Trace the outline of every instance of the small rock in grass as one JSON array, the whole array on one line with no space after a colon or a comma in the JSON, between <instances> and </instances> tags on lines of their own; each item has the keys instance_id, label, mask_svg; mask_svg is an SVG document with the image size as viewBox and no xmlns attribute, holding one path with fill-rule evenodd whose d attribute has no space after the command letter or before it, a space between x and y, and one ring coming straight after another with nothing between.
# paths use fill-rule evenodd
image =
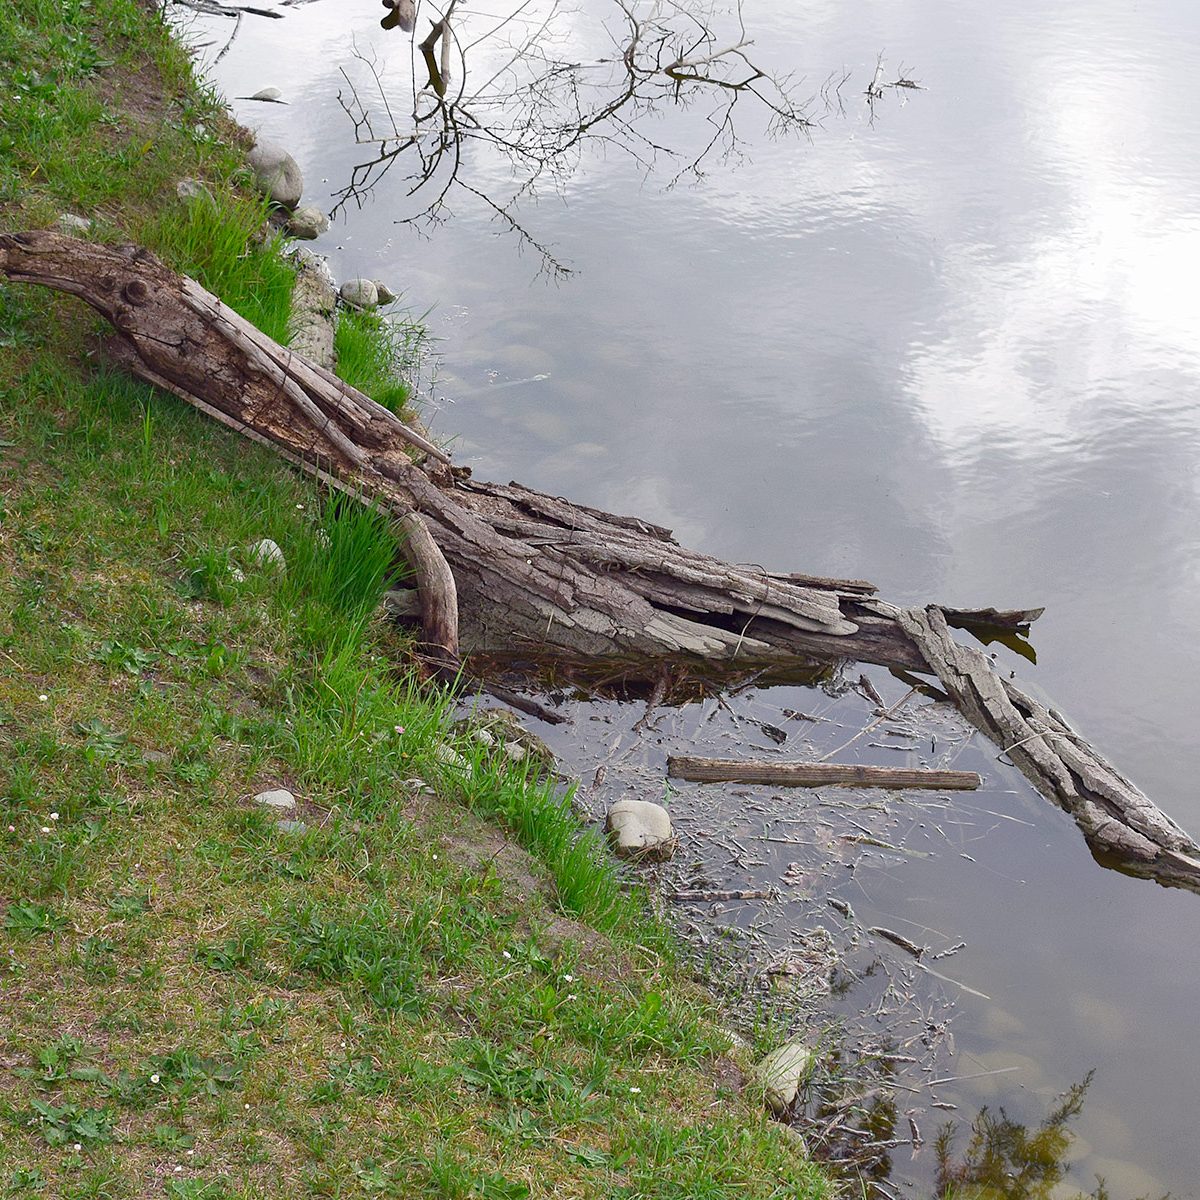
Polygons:
<instances>
[{"instance_id":1,"label":"small rock in grass","mask_svg":"<svg viewBox=\"0 0 1200 1200\"><path fill-rule=\"evenodd\" d=\"M617 857L657 860L670 858L674 850L673 832L669 815L663 806L651 802L628 799L618 801L611 806L606 817L605 828Z\"/></svg>"},{"instance_id":2,"label":"small rock in grass","mask_svg":"<svg viewBox=\"0 0 1200 1200\"><path fill-rule=\"evenodd\" d=\"M211 194L203 183L193 178L184 178L177 181L176 188L177 195L181 200L190 201L202 198L212 200Z\"/></svg>"},{"instance_id":3,"label":"small rock in grass","mask_svg":"<svg viewBox=\"0 0 1200 1200\"><path fill-rule=\"evenodd\" d=\"M303 192L303 175L294 158L278 145L270 142L260 142L247 155L247 162L253 172L260 190L275 203L285 208L292 209L298 204Z\"/></svg>"},{"instance_id":4,"label":"small rock in grass","mask_svg":"<svg viewBox=\"0 0 1200 1200\"><path fill-rule=\"evenodd\" d=\"M296 802L294 795L286 789L271 789L259 793L254 796L254 801L258 804L281 810L289 810L295 808Z\"/></svg>"},{"instance_id":5,"label":"small rock in grass","mask_svg":"<svg viewBox=\"0 0 1200 1200\"><path fill-rule=\"evenodd\" d=\"M250 546L249 553L251 561L264 565L274 567L282 571L286 569L286 563L283 553L277 543L270 539L262 539Z\"/></svg>"},{"instance_id":6,"label":"small rock in grass","mask_svg":"<svg viewBox=\"0 0 1200 1200\"><path fill-rule=\"evenodd\" d=\"M795 1148L802 1157L806 1158L810 1158L809 1150L806 1139L798 1129L789 1124L784 1124L776 1127L785 1131L785 1136L795 1144Z\"/></svg>"},{"instance_id":7,"label":"small rock in grass","mask_svg":"<svg viewBox=\"0 0 1200 1200\"><path fill-rule=\"evenodd\" d=\"M304 205L295 209L289 216L286 224L287 232L294 237L309 240L316 238L329 229L330 222L328 216L316 206Z\"/></svg>"},{"instance_id":8,"label":"small rock in grass","mask_svg":"<svg viewBox=\"0 0 1200 1200\"><path fill-rule=\"evenodd\" d=\"M89 219L70 212L61 213L55 223L57 229L61 232L72 236L87 235L93 229L93 222Z\"/></svg>"},{"instance_id":9,"label":"small rock in grass","mask_svg":"<svg viewBox=\"0 0 1200 1200\"><path fill-rule=\"evenodd\" d=\"M343 302L351 307L361 309L370 309L376 307L379 302L379 295L378 290L374 282L368 279L357 278L346 281L342 286L339 293Z\"/></svg>"},{"instance_id":10,"label":"small rock in grass","mask_svg":"<svg viewBox=\"0 0 1200 1200\"><path fill-rule=\"evenodd\" d=\"M481 728L474 730L472 736L475 740L486 747L493 747L496 743L496 739L490 731L486 729Z\"/></svg>"},{"instance_id":11,"label":"small rock in grass","mask_svg":"<svg viewBox=\"0 0 1200 1200\"><path fill-rule=\"evenodd\" d=\"M382 600L382 605L387 614L395 619L420 616L420 597L415 589L406 589L402 588L390 590L384 593Z\"/></svg>"},{"instance_id":12,"label":"small rock in grass","mask_svg":"<svg viewBox=\"0 0 1200 1200\"><path fill-rule=\"evenodd\" d=\"M143 760L148 763L159 765L165 764L171 761L169 755L161 751L150 749L142 752Z\"/></svg>"},{"instance_id":13,"label":"small rock in grass","mask_svg":"<svg viewBox=\"0 0 1200 1200\"><path fill-rule=\"evenodd\" d=\"M764 1088L767 1105L778 1118L785 1115L797 1097L801 1085L811 1071L815 1056L811 1048L801 1040L797 1039L780 1047L765 1057L755 1068L754 1075Z\"/></svg>"},{"instance_id":14,"label":"small rock in grass","mask_svg":"<svg viewBox=\"0 0 1200 1200\"><path fill-rule=\"evenodd\" d=\"M440 762L458 771L470 771L470 763L452 747L445 743L439 743L434 749L434 757Z\"/></svg>"},{"instance_id":15,"label":"small rock in grass","mask_svg":"<svg viewBox=\"0 0 1200 1200\"><path fill-rule=\"evenodd\" d=\"M281 831L290 834L299 835L307 832L308 826L302 821L287 819L282 819L277 822L277 828Z\"/></svg>"},{"instance_id":16,"label":"small rock in grass","mask_svg":"<svg viewBox=\"0 0 1200 1200\"><path fill-rule=\"evenodd\" d=\"M485 730L504 746L504 750L510 761L518 763L531 758L541 776L551 776L557 772L557 761L545 742L523 726L517 715L507 709L481 709L455 723L455 729L468 735L480 730Z\"/></svg>"},{"instance_id":17,"label":"small rock in grass","mask_svg":"<svg viewBox=\"0 0 1200 1200\"><path fill-rule=\"evenodd\" d=\"M398 296L386 284L376 279L374 282L376 288L378 301L379 304L388 304L397 300Z\"/></svg>"}]
</instances>

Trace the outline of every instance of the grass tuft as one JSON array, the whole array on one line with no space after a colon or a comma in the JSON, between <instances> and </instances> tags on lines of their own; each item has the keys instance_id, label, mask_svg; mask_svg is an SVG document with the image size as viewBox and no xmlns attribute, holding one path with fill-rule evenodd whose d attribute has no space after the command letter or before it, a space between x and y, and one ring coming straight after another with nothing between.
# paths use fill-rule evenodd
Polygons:
<instances>
[{"instance_id":1,"label":"grass tuft","mask_svg":"<svg viewBox=\"0 0 1200 1200\"><path fill-rule=\"evenodd\" d=\"M335 332L335 350L337 357L337 372L340 378L368 394L378 402L398 414L403 413L412 400L412 389L406 378L416 374L428 349L428 336L424 326L417 322L395 320L375 312L356 312L347 310L340 313Z\"/></svg>"}]
</instances>

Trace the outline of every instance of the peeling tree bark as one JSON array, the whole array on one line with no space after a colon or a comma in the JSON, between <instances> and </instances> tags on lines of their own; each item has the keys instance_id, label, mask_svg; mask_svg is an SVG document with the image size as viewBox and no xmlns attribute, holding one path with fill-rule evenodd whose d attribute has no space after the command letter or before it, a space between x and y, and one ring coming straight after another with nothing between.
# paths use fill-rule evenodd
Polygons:
<instances>
[{"instance_id":1,"label":"peeling tree bark","mask_svg":"<svg viewBox=\"0 0 1200 1200\"><path fill-rule=\"evenodd\" d=\"M462 651L621 662L652 679L669 665L715 665L719 670L779 672L847 659L935 674L970 720L1008 752L1039 789L1072 812L1093 848L1115 856L1122 869L1200 891L1200 848L1059 719L993 673L985 657L952 641L947 624L1024 624L1041 612L901 610L876 598L870 583L785 574L729 564L678 545L667 530L637 518L621 517L521 487L476 481L419 432L321 367L272 341L193 281L174 274L144 249L96 245L49 231L0 235L0 275L77 295L105 317L115 330L111 353L123 366L336 487L360 495L395 517L417 580L425 645L440 664L453 667Z\"/></svg>"}]
</instances>

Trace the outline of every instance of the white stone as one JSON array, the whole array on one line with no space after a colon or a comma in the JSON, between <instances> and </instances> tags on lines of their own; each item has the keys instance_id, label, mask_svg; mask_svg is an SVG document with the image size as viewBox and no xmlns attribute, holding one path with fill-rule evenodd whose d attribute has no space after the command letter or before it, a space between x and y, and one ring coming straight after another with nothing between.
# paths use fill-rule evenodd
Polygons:
<instances>
[{"instance_id":1,"label":"white stone","mask_svg":"<svg viewBox=\"0 0 1200 1200\"><path fill-rule=\"evenodd\" d=\"M85 235L91 232L94 223L89 219L69 212L61 213L55 223L58 230L63 233L70 235Z\"/></svg>"},{"instance_id":2,"label":"white stone","mask_svg":"<svg viewBox=\"0 0 1200 1200\"><path fill-rule=\"evenodd\" d=\"M280 810L289 810L295 808L296 802L295 798L291 792L285 789L271 789L259 793L254 796L254 801L261 805Z\"/></svg>"},{"instance_id":3,"label":"white stone","mask_svg":"<svg viewBox=\"0 0 1200 1200\"><path fill-rule=\"evenodd\" d=\"M286 563L283 553L277 543L270 539L261 539L249 548L249 555L252 562L274 567L282 571L286 569Z\"/></svg>"},{"instance_id":4,"label":"white stone","mask_svg":"<svg viewBox=\"0 0 1200 1200\"><path fill-rule=\"evenodd\" d=\"M486 747L493 747L496 743L496 739L489 730L480 728L475 730L472 735L475 740Z\"/></svg>"},{"instance_id":5,"label":"white stone","mask_svg":"<svg viewBox=\"0 0 1200 1200\"><path fill-rule=\"evenodd\" d=\"M670 858L674 848L672 825L665 807L651 802L626 799L615 802L608 811L605 826L615 853L620 857L654 859Z\"/></svg>"},{"instance_id":6,"label":"white stone","mask_svg":"<svg viewBox=\"0 0 1200 1200\"><path fill-rule=\"evenodd\" d=\"M308 827L304 822L296 820L286 819L277 821L277 828L282 832L290 834L299 835L307 831Z\"/></svg>"},{"instance_id":7,"label":"white stone","mask_svg":"<svg viewBox=\"0 0 1200 1200\"><path fill-rule=\"evenodd\" d=\"M526 748L518 743L514 742L507 742L504 746L504 752L511 762L523 762L528 756L528 752Z\"/></svg>"},{"instance_id":8,"label":"white stone","mask_svg":"<svg viewBox=\"0 0 1200 1200\"><path fill-rule=\"evenodd\" d=\"M765 1057L754 1070L754 1076L763 1087L767 1105L776 1116L784 1116L797 1097L801 1085L809 1074L815 1057L813 1051L800 1039L785 1044Z\"/></svg>"},{"instance_id":9,"label":"white stone","mask_svg":"<svg viewBox=\"0 0 1200 1200\"><path fill-rule=\"evenodd\" d=\"M328 216L316 206L304 205L295 209L289 216L286 227L289 234L294 237L312 240L328 230L330 225Z\"/></svg>"},{"instance_id":10,"label":"white stone","mask_svg":"<svg viewBox=\"0 0 1200 1200\"><path fill-rule=\"evenodd\" d=\"M211 194L203 183L193 178L184 178L177 181L176 188L177 195L181 200L188 201L203 198L211 200Z\"/></svg>"},{"instance_id":11,"label":"white stone","mask_svg":"<svg viewBox=\"0 0 1200 1200\"><path fill-rule=\"evenodd\" d=\"M293 208L299 203L304 185L302 173L294 158L278 145L270 142L263 142L256 145L247 156L247 161L253 172L259 187L274 203L287 208Z\"/></svg>"},{"instance_id":12,"label":"white stone","mask_svg":"<svg viewBox=\"0 0 1200 1200\"><path fill-rule=\"evenodd\" d=\"M451 746L445 743L439 743L434 749L434 756L437 761L459 772L469 772L471 768L470 762Z\"/></svg>"},{"instance_id":13,"label":"white stone","mask_svg":"<svg viewBox=\"0 0 1200 1200\"><path fill-rule=\"evenodd\" d=\"M280 101L282 94L281 90L275 87L268 87L260 90L247 98L253 100L271 102L276 102Z\"/></svg>"},{"instance_id":14,"label":"white stone","mask_svg":"<svg viewBox=\"0 0 1200 1200\"><path fill-rule=\"evenodd\" d=\"M352 307L363 309L374 308L379 302L378 289L373 281L363 278L357 278L346 281L340 289L340 295L343 302Z\"/></svg>"}]
</instances>

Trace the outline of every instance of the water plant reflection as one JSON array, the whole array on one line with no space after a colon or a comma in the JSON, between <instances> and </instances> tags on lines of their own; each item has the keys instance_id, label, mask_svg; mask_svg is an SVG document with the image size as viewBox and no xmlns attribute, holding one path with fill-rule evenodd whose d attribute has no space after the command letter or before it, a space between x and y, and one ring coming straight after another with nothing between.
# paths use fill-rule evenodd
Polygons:
<instances>
[{"instance_id":1,"label":"water plant reflection","mask_svg":"<svg viewBox=\"0 0 1200 1200\"><path fill-rule=\"evenodd\" d=\"M934 1144L937 1161L937 1195L940 1200L1049 1200L1062 1194L1061 1188L1070 1164L1067 1159L1073 1136L1067 1125L1080 1114L1094 1072L1090 1072L1063 1094L1035 1130L1012 1119L1001 1106L994 1114L988 1107L982 1108L972 1124L970 1136L960 1158L953 1153L956 1131L953 1123L941 1127ZM1114 1200L1103 1180L1098 1180L1094 1190L1077 1194L1075 1200Z\"/></svg>"}]
</instances>

